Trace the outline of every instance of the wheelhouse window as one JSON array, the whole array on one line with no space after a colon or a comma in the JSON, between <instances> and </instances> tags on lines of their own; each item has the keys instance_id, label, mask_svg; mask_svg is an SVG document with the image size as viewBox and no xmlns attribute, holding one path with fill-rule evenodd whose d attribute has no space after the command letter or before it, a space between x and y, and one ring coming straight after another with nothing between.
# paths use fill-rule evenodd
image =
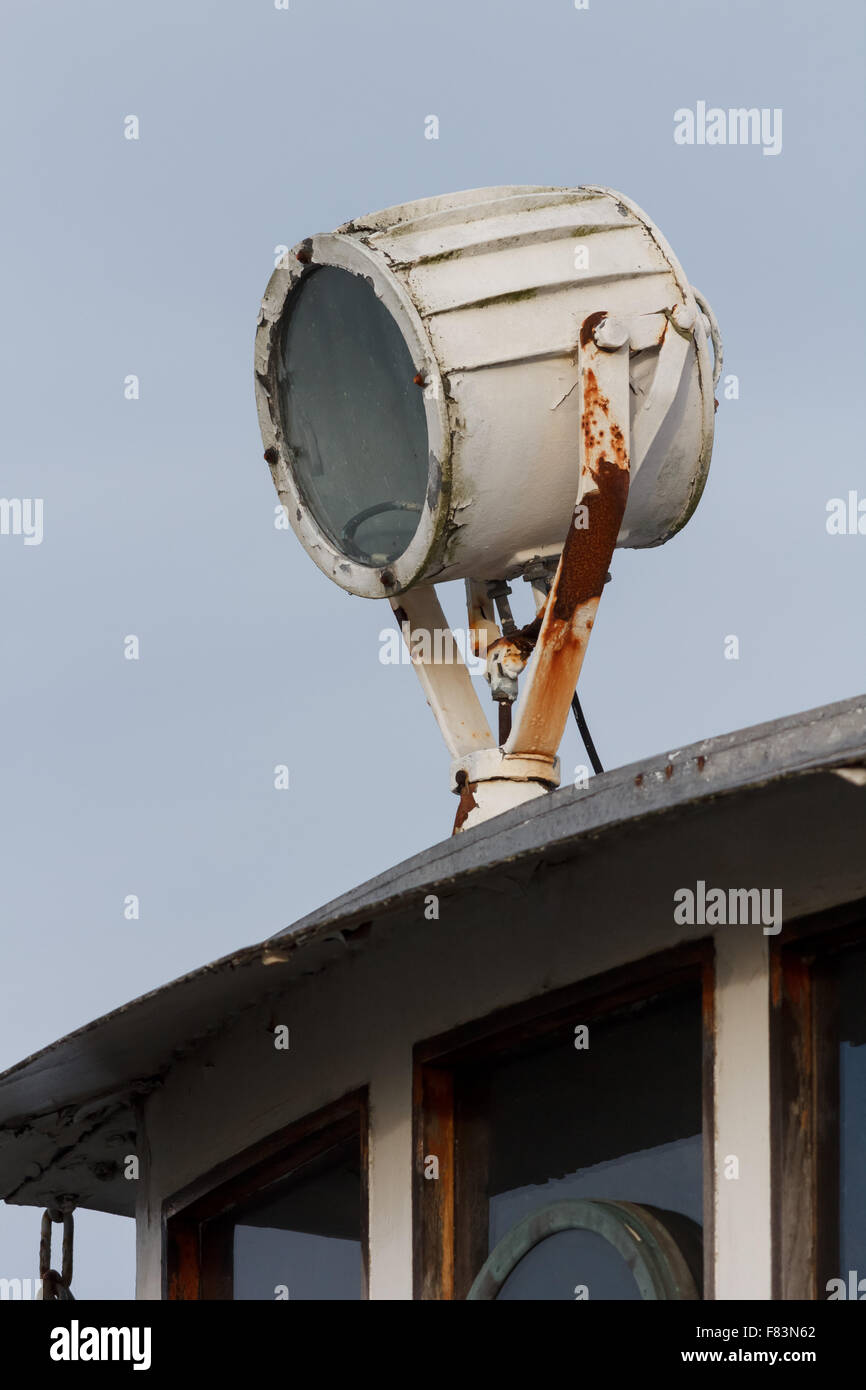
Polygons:
<instances>
[{"instance_id":1,"label":"wheelhouse window","mask_svg":"<svg viewBox=\"0 0 866 1390\"><path fill-rule=\"evenodd\" d=\"M229 1218L233 1231L233 1299L238 1300L286 1299L303 1300L350 1300L363 1298L363 1265L361 1243L360 1139L357 1135L301 1165L287 1180L265 1198L244 1204Z\"/></svg>"},{"instance_id":2,"label":"wheelhouse window","mask_svg":"<svg viewBox=\"0 0 866 1390\"><path fill-rule=\"evenodd\" d=\"M793 940L777 945L773 959L774 1061L775 1284L778 1297L786 1299L866 1299L866 903L860 902L796 924Z\"/></svg>"},{"instance_id":3,"label":"wheelhouse window","mask_svg":"<svg viewBox=\"0 0 866 1390\"><path fill-rule=\"evenodd\" d=\"M346 1301L367 1297L366 1103L363 1096L353 1096L283 1131L232 1161L230 1177L221 1168L167 1204L168 1297L237 1300Z\"/></svg>"},{"instance_id":4,"label":"wheelhouse window","mask_svg":"<svg viewBox=\"0 0 866 1390\"><path fill-rule=\"evenodd\" d=\"M705 1142L703 1118L711 1075L704 998L711 1000L709 951L702 951L662 981L628 979L627 971L553 997L517 1012L513 1022L489 1023L473 1036L438 1039L418 1049L416 1137L417 1297L516 1300L702 1298Z\"/></svg>"}]
</instances>

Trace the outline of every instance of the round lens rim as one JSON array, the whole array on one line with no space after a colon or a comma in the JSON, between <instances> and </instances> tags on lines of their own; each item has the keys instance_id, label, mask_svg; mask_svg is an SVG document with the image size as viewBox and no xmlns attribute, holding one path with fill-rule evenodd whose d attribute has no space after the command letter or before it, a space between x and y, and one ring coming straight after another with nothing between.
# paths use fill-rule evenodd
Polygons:
<instances>
[{"instance_id":1,"label":"round lens rim","mask_svg":"<svg viewBox=\"0 0 866 1390\"><path fill-rule=\"evenodd\" d=\"M391 271L384 256L349 233L329 233L299 243L285 255L271 277L262 302L256 339L256 391L261 432L279 500L298 539L321 570L348 592L371 598L395 596L416 584L436 566L445 540L451 484L451 441L445 397L438 361L423 321L404 287ZM289 450L283 436L277 380L277 362L286 316L291 313L293 295L305 276L324 266L346 270L367 280L397 324L423 385L428 444L428 472L426 493L417 528L408 546L397 558L381 566L360 564L340 550L317 523L296 480Z\"/></svg>"}]
</instances>

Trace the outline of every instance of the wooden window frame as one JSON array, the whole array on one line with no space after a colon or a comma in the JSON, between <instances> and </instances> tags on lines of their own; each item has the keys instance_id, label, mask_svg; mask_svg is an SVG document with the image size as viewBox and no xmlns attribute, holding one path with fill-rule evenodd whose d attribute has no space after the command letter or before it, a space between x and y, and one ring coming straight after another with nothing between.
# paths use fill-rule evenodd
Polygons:
<instances>
[{"instance_id":1,"label":"wooden window frame","mask_svg":"<svg viewBox=\"0 0 866 1390\"><path fill-rule=\"evenodd\" d=\"M866 945L866 898L786 924L783 940L773 939L770 949L771 1016L771 1105L773 1298L781 1300L816 1300L826 1297L826 1281L839 1275L839 1088L837 1034L835 1024L835 991L827 969L849 946Z\"/></svg>"},{"instance_id":2,"label":"wooden window frame","mask_svg":"<svg viewBox=\"0 0 866 1390\"><path fill-rule=\"evenodd\" d=\"M282 1184L305 1165L358 1135L360 1148L361 1207L362 1299L369 1297L368 1180L368 1093L365 1087L294 1122L221 1163L165 1201L162 1212L163 1238L163 1298L170 1300L231 1300L233 1296L231 1217L245 1203L266 1193L269 1187Z\"/></svg>"},{"instance_id":3,"label":"wooden window frame","mask_svg":"<svg viewBox=\"0 0 866 1390\"><path fill-rule=\"evenodd\" d=\"M482 1165L471 1163L471 1153L484 1145L482 1126L460 1125L465 1159L468 1146L470 1162L456 1163L455 1073L463 1063L485 1060L541 1044L546 1036L567 1032L574 1023L599 1020L621 1008L670 992L689 983L700 984L702 1003L702 1091L704 1299L713 1299L715 1190L714 1158L715 950L711 936L651 956L491 1014L486 1017L417 1044L414 1050L413 1085L413 1298L420 1300L464 1299L475 1273L462 1252L487 1240L486 1229L472 1237L472 1213L479 1210L473 1199L472 1178ZM424 1158L433 1153L439 1158L439 1180L424 1179ZM455 1231L458 1219L471 1235L456 1248Z\"/></svg>"}]
</instances>

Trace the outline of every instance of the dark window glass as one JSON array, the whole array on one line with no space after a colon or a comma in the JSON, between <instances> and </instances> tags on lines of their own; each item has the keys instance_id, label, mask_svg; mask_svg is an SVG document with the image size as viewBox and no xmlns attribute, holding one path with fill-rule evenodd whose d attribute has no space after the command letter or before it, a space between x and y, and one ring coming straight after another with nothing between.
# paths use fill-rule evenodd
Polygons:
<instances>
[{"instance_id":1,"label":"dark window glass","mask_svg":"<svg viewBox=\"0 0 866 1390\"><path fill-rule=\"evenodd\" d=\"M589 1024L589 1048L578 1051L570 1034L556 1045L467 1071L458 1092L458 1189L476 1209L486 1209L486 1223L464 1211L467 1226L476 1225L474 1264L475 1274L484 1258L522 1218L551 1203L570 1198L602 1198L632 1202L683 1215L696 1236L702 1220L702 1027L699 995L697 991L646 1004ZM606 1240L590 1232L576 1231L549 1236L521 1260L499 1294L502 1299L574 1299L576 1286L586 1286L589 1298L632 1299L640 1295L625 1261ZM486 1176L461 1175L461 1160L481 1168Z\"/></svg>"},{"instance_id":2,"label":"dark window glass","mask_svg":"<svg viewBox=\"0 0 866 1390\"><path fill-rule=\"evenodd\" d=\"M284 1185L257 1203L248 1206L235 1218L233 1238L233 1295L236 1300L350 1300L362 1298L361 1205L359 1146L357 1139L306 1164Z\"/></svg>"},{"instance_id":3,"label":"dark window glass","mask_svg":"<svg viewBox=\"0 0 866 1390\"><path fill-rule=\"evenodd\" d=\"M305 276L291 298L278 361L279 402L283 432L293 459L295 479L319 526L342 552L361 564L384 565L404 552L417 528L428 484L428 444L423 392L413 380L417 370L398 326L366 280L341 269L324 266Z\"/></svg>"},{"instance_id":4,"label":"dark window glass","mask_svg":"<svg viewBox=\"0 0 866 1390\"><path fill-rule=\"evenodd\" d=\"M593 1232L575 1230L556 1233L532 1249L516 1266L497 1295L498 1300L531 1301L556 1301L570 1298L583 1300L587 1290L593 1300L640 1301L640 1295L637 1284L625 1261L609 1242Z\"/></svg>"},{"instance_id":5,"label":"dark window glass","mask_svg":"<svg viewBox=\"0 0 866 1390\"><path fill-rule=\"evenodd\" d=\"M848 1271L857 1271L859 1278L866 1278L866 949L845 952L838 962L839 1072L839 1145L840 1177L839 1243L842 1279L848 1279Z\"/></svg>"}]
</instances>

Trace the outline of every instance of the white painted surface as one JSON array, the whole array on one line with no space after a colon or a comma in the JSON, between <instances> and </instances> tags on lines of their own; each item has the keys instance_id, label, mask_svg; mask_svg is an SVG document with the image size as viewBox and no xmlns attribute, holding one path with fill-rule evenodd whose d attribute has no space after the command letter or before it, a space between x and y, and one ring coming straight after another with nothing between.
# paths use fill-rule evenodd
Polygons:
<instances>
[{"instance_id":1,"label":"white painted surface","mask_svg":"<svg viewBox=\"0 0 866 1390\"><path fill-rule=\"evenodd\" d=\"M155 1269L161 1257L161 1203L207 1170L285 1125L362 1086L369 1085L371 1107L369 1224L371 1297L393 1299L412 1297L411 1150L412 1052L415 1043L504 1006L538 995L695 936L672 921L669 911L648 940L638 878L619 883L615 929L594 930L599 911L591 874L585 873L580 901L574 899L573 925L565 920L561 888L553 897L556 873L532 895L532 925L523 920L525 901L519 875L503 877L500 890L489 890L499 910L485 922L474 917L477 894L440 898L440 920L425 920L423 899L418 901L417 920L372 940L359 955L346 955L323 973L294 982L280 1003L245 1011L221 1036L179 1065L146 1101L150 1150L149 1205L142 1198L139 1260L140 1296L157 1297ZM290 1026L291 1048L287 1052L275 1050L271 1028L279 1022Z\"/></svg>"},{"instance_id":2,"label":"white painted surface","mask_svg":"<svg viewBox=\"0 0 866 1390\"><path fill-rule=\"evenodd\" d=\"M415 1043L505 1007L712 933L712 929L674 923L672 891L690 880L696 861L708 883L761 882L759 865L781 849L761 837L749 806L730 808L727 832L719 811L693 817L687 842L671 855L670 822L635 825L625 844L600 838L566 863L507 864L482 888L464 876L457 895L441 890L438 921L425 918L425 897L377 922L363 947L332 944L333 963L323 970L319 947L308 948L304 959L320 971L289 982L275 1003L256 1006L224 1022L220 1033L179 1064L145 1103L150 1156L140 1202L139 1297L158 1297L162 1201L222 1162L289 1123L366 1084L370 1097L370 1294L375 1300L412 1297L411 1148L412 1054ZM767 942L760 926L728 925L715 928L717 952L716 1173L716 1298L770 1298L769 1016ZM842 902L863 893L862 870L816 875L807 855L795 853L785 878L786 918L830 907L829 882ZM272 1029L281 1022L290 1026L291 1050L276 1052ZM731 1153L739 1159L739 1178L724 1179L724 1159ZM274 965L275 990L283 967Z\"/></svg>"},{"instance_id":3,"label":"white painted surface","mask_svg":"<svg viewBox=\"0 0 866 1390\"><path fill-rule=\"evenodd\" d=\"M717 1036L715 1069L716 1275L716 1299L771 1299L770 1107L770 1007L767 939L758 928L728 927L719 930L716 937L717 1003ZM738 1178L724 1176L729 1157L738 1159Z\"/></svg>"},{"instance_id":4,"label":"white painted surface","mask_svg":"<svg viewBox=\"0 0 866 1390\"><path fill-rule=\"evenodd\" d=\"M370 1298L376 1300L398 1300L412 1298L412 1212L411 1185L406 1179L412 1170L412 1127L411 1110L412 1078L411 1056L405 1050L399 1055L382 1055L370 1093L370 1148L371 1160L369 1178Z\"/></svg>"},{"instance_id":5,"label":"white painted surface","mask_svg":"<svg viewBox=\"0 0 866 1390\"><path fill-rule=\"evenodd\" d=\"M256 341L256 390L263 443L280 500L291 525L316 564L340 586L367 597L394 596L417 584L458 578L493 579L514 576L535 558L559 554L573 508L581 427L577 385L580 328L587 316L601 310L638 326L640 318L676 313L691 326L678 346L673 325L666 326L666 348L647 348L632 364L631 412L652 417L654 429L638 429L631 460L632 484L618 544L635 547L659 545L684 524L700 497L710 460L714 423L712 370L704 316L698 313L692 289L670 246L643 211L619 193L595 187L478 189L385 209L296 246L274 272L263 297ZM295 481L273 382L267 376L287 298L310 264L335 266L366 278L398 324L422 378L431 457L428 494L415 535L403 553L383 567L362 565L338 550L312 517Z\"/></svg>"}]
</instances>

